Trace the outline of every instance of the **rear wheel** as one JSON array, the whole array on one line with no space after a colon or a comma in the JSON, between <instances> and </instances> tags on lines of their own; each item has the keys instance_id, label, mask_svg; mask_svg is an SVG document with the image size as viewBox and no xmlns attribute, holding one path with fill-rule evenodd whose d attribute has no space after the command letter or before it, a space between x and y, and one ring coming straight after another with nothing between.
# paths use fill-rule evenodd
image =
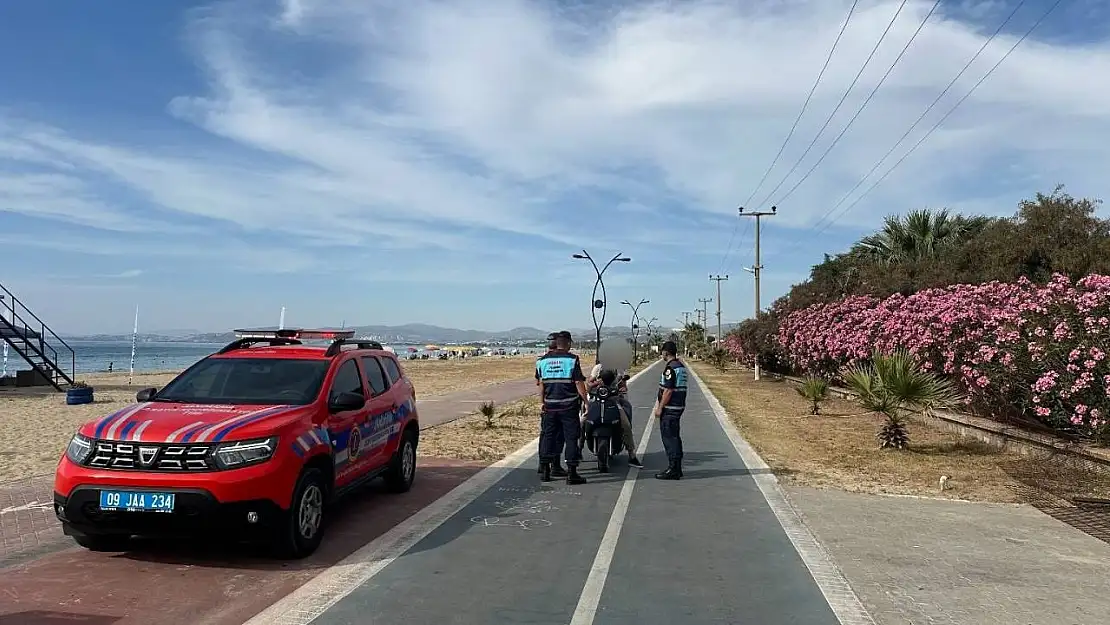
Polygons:
<instances>
[{"instance_id":1,"label":"rear wheel","mask_svg":"<svg viewBox=\"0 0 1110 625\"><path fill-rule=\"evenodd\" d=\"M403 493L410 490L415 479L416 469L416 450L417 444L416 435L410 430L406 430L403 435L397 452L384 476L387 487L393 493Z\"/></svg>"},{"instance_id":2,"label":"rear wheel","mask_svg":"<svg viewBox=\"0 0 1110 625\"><path fill-rule=\"evenodd\" d=\"M130 536L122 535L73 535L72 537L78 545L88 550L96 552L122 552L128 550L131 543Z\"/></svg>"},{"instance_id":3,"label":"rear wheel","mask_svg":"<svg viewBox=\"0 0 1110 625\"><path fill-rule=\"evenodd\" d=\"M314 552L322 541L324 529L324 518L327 484L323 472L319 469L310 467L303 470L295 488L291 506L287 512L281 528L277 547L280 554L286 557L297 559L306 557Z\"/></svg>"}]
</instances>

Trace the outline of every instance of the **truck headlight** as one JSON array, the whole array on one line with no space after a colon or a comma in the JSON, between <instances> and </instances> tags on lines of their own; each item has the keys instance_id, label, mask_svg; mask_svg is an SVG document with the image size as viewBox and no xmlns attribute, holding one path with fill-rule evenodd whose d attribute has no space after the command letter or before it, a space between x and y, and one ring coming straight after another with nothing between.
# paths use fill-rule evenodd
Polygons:
<instances>
[{"instance_id":1,"label":"truck headlight","mask_svg":"<svg viewBox=\"0 0 1110 625\"><path fill-rule=\"evenodd\" d=\"M90 439L76 432L68 444L65 453L66 457L75 464L84 465L93 451L93 445Z\"/></svg>"},{"instance_id":2,"label":"truck headlight","mask_svg":"<svg viewBox=\"0 0 1110 625\"><path fill-rule=\"evenodd\" d=\"M236 468L268 460L272 457L277 447L278 437L268 437L270 438L238 441L221 445L214 450L213 457L217 466L222 469Z\"/></svg>"}]
</instances>

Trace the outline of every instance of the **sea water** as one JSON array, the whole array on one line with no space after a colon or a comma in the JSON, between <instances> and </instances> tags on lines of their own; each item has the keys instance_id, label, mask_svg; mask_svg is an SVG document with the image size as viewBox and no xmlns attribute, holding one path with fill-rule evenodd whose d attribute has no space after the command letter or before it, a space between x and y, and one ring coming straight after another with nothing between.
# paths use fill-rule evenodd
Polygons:
<instances>
[{"instance_id":1,"label":"sea water","mask_svg":"<svg viewBox=\"0 0 1110 625\"><path fill-rule=\"evenodd\" d=\"M224 343L167 342L137 342L135 354L135 372L178 371L186 368L223 347ZM103 373L109 371L125 373L129 370L132 346L130 341L99 341L71 340L67 342L75 353L77 374ZM420 355L427 353L434 358L437 352L427 352L421 347L403 345L392 347L402 360L414 353ZM15 351L9 350L7 368L10 376L17 370L30 368ZM60 348L58 356L60 366L68 372L70 368L70 356L68 351ZM539 350L518 348L521 353L534 353Z\"/></svg>"}]
</instances>

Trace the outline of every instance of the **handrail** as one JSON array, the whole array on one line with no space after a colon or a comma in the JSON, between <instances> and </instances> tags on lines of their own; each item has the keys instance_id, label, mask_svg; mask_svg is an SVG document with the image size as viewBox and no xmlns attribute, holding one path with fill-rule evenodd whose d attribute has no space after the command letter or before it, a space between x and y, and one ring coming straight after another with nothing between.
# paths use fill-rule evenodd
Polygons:
<instances>
[{"instance_id":1,"label":"handrail","mask_svg":"<svg viewBox=\"0 0 1110 625\"><path fill-rule=\"evenodd\" d=\"M49 349L51 354L50 362L71 382L76 374L75 350L7 288L1 283L0 288L6 296L7 304L6 308L10 311L11 321L18 321L22 326L24 330L32 330L31 326L20 312L30 316L39 325L39 343L44 349ZM51 343L57 341L70 352L71 366L68 376L58 361L58 351ZM42 349L36 349L43 357L47 357L46 352ZM24 338L25 342L30 343L28 339Z\"/></svg>"}]
</instances>

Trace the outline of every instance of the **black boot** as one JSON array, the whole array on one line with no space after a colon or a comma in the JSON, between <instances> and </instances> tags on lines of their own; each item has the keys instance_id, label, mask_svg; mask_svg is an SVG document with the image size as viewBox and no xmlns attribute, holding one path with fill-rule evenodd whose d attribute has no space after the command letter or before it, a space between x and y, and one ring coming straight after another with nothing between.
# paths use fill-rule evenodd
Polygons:
<instances>
[{"instance_id":1,"label":"black boot","mask_svg":"<svg viewBox=\"0 0 1110 625\"><path fill-rule=\"evenodd\" d=\"M565 482L569 485L579 485L588 483L586 479L578 474L576 465L568 465L568 475Z\"/></svg>"},{"instance_id":2,"label":"black boot","mask_svg":"<svg viewBox=\"0 0 1110 625\"><path fill-rule=\"evenodd\" d=\"M675 462L675 470L678 478L682 478L684 476L682 468L682 460L681 458Z\"/></svg>"},{"instance_id":3,"label":"black boot","mask_svg":"<svg viewBox=\"0 0 1110 625\"><path fill-rule=\"evenodd\" d=\"M549 462L542 462L540 467L541 479L542 482L551 482L553 478L552 479L552 475L551 466Z\"/></svg>"},{"instance_id":4,"label":"black boot","mask_svg":"<svg viewBox=\"0 0 1110 625\"><path fill-rule=\"evenodd\" d=\"M667 469L654 475L656 479L665 480L677 480L681 478L681 470L677 467L677 463L672 460L669 464Z\"/></svg>"},{"instance_id":5,"label":"black boot","mask_svg":"<svg viewBox=\"0 0 1110 625\"><path fill-rule=\"evenodd\" d=\"M566 469L563 468L560 462L557 459L552 465L551 471L551 475L556 478L562 478L567 477L568 474Z\"/></svg>"},{"instance_id":6,"label":"black boot","mask_svg":"<svg viewBox=\"0 0 1110 625\"><path fill-rule=\"evenodd\" d=\"M629 465L638 468L643 468L643 465L634 452L630 452L628 461Z\"/></svg>"}]
</instances>

